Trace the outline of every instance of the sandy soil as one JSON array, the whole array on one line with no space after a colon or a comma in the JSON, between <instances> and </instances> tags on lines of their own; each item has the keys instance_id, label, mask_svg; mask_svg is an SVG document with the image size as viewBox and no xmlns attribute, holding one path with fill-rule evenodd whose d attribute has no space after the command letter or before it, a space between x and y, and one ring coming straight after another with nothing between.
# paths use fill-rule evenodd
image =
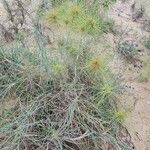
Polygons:
<instances>
[{"instance_id":1,"label":"sandy soil","mask_svg":"<svg viewBox=\"0 0 150 150\"><path fill-rule=\"evenodd\" d=\"M123 39L129 40L136 41L141 50L141 52L139 55L140 63L138 62L134 62L137 63L135 68L133 64L128 64L124 61L117 57L114 61L113 67L115 71L113 72L121 73L122 77L122 84L125 85L125 91L121 96L120 94L120 99L122 106L126 109L128 116L125 125L127 128L130 134L136 150L150 150L150 96L150 83L139 83L138 78L140 72L143 64L142 63L143 61L146 57L148 55L146 51L140 43L142 38L149 35L149 33L143 30L142 27L143 22L145 18L140 18L140 19L136 21L136 22L132 20L132 15L131 6L133 2L134 1L130 0L127 1L123 3L119 1L112 7L109 13L109 16L114 20L116 24L121 29L126 31L125 36L124 34ZM149 17L150 7L150 1L141 1L137 0L137 8L139 7L141 3L146 8L145 15L144 17ZM113 37L114 40L117 37Z\"/></svg>"}]
</instances>

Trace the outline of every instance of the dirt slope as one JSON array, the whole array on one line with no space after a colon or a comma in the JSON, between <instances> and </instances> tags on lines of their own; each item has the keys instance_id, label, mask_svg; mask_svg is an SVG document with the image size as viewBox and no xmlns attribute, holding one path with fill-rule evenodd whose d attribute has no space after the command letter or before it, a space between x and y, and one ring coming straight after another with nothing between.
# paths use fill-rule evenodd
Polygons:
<instances>
[{"instance_id":1,"label":"dirt slope","mask_svg":"<svg viewBox=\"0 0 150 150\"><path fill-rule=\"evenodd\" d=\"M117 26L118 24L119 29L126 30L125 33L126 32L123 37L124 40L128 40L135 41L138 45L139 46L141 51L139 54L139 60L141 61L134 62L137 64L129 64L117 57L113 64L115 72L121 73L122 77L122 84L125 85L125 92L120 96L121 98L121 102L123 106L127 111L128 115L125 125L129 131L130 133L136 150L149 150L150 148L150 83L141 83L138 81L138 77L142 67L143 63L143 61L147 56L148 55L146 51L140 43L144 36L149 36L150 34L142 29L142 28L144 21L149 15L148 13L150 9L150 1L141 1L137 0L136 3L137 1L136 9L139 9L142 2L142 4L146 10L143 17L137 20L138 21L133 21L132 17L133 13L131 7L134 2L132 0L128 1L126 0L126 2L122 3L121 1L117 2L110 10L109 15L115 22ZM113 39L115 39L114 41L118 38L114 36Z\"/></svg>"}]
</instances>

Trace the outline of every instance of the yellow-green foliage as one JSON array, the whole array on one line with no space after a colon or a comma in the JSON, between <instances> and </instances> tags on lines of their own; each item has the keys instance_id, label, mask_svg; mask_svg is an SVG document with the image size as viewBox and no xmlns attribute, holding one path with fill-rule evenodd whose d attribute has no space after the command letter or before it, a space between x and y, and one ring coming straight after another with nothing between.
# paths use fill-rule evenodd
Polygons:
<instances>
[{"instance_id":1,"label":"yellow-green foliage","mask_svg":"<svg viewBox=\"0 0 150 150\"><path fill-rule=\"evenodd\" d=\"M124 122L127 115L125 111L117 111L114 113L114 117L116 121L116 122L121 123L123 123Z\"/></svg>"},{"instance_id":2,"label":"yellow-green foliage","mask_svg":"<svg viewBox=\"0 0 150 150\"><path fill-rule=\"evenodd\" d=\"M50 23L58 23L60 19L59 12L57 9L54 9L50 11L47 15L47 21Z\"/></svg>"},{"instance_id":3,"label":"yellow-green foliage","mask_svg":"<svg viewBox=\"0 0 150 150\"><path fill-rule=\"evenodd\" d=\"M102 94L102 95L107 96L112 96L114 93L114 87L108 83L109 84L105 83L100 87L100 90Z\"/></svg>"},{"instance_id":4,"label":"yellow-green foliage","mask_svg":"<svg viewBox=\"0 0 150 150\"><path fill-rule=\"evenodd\" d=\"M71 2L66 2L56 8L52 10L48 13L46 18L49 24L57 23L60 25L67 25L72 29L78 32L84 32L92 34L95 33L100 33L102 30L103 25L103 21L100 16L96 15L93 15L84 8L84 4L83 6L82 3L78 4Z\"/></svg>"}]
</instances>

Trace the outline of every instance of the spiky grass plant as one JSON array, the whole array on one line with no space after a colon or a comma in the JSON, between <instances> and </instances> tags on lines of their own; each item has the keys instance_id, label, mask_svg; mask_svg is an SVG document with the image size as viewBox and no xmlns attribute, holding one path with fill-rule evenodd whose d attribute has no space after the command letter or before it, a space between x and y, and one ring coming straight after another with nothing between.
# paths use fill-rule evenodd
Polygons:
<instances>
[{"instance_id":1,"label":"spiky grass plant","mask_svg":"<svg viewBox=\"0 0 150 150\"><path fill-rule=\"evenodd\" d=\"M102 28L108 28L103 26L103 20L99 15L98 17L98 13L91 13L86 10L85 4L80 2L81 3L72 2L68 1L68 2L63 3L59 6L58 6L53 10L52 10L48 13L46 18L49 23L54 22L62 25L66 25L68 26L75 31L80 32L91 34L99 34L103 32L105 30Z\"/></svg>"},{"instance_id":2,"label":"spiky grass plant","mask_svg":"<svg viewBox=\"0 0 150 150\"><path fill-rule=\"evenodd\" d=\"M106 141L116 147L128 147L128 145L118 140L113 133L117 129L118 121L113 122L112 133L111 128L106 134L107 127L112 126L111 123L114 119L113 112L117 111L115 101L115 95L118 91L114 83L112 76L110 77L107 69L102 69L101 59L96 59L90 62L90 68L84 68L87 64L87 60L91 60L89 58L83 57L83 53L77 53L75 58L87 59L78 64L78 59L74 59L74 56L70 58L70 54L66 57L65 62L69 66L71 60L76 62L75 64L70 66L70 70L66 65L65 71L68 68L67 74L64 78L62 75L64 66L58 59L63 58L64 53L58 48L58 53L62 57L56 57L58 61L53 61L54 59L50 58L49 63L44 63L45 57L39 53L37 56L36 53L24 54L28 53L28 49L24 49L24 52L20 50L17 54L18 49L14 48L11 52L11 56L16 56L14 61L10 56L10 52L1 50L1 68L3 68L11 62L11 67L14 67L13 71L7 68L7 72L1 69L2 76L1 81L3 90L7 90L5 96L1 90L1 94L3 101L6 96L14 94L19 101L11 111L12 115L8 116L1 114L2 122L0 126L0 130L3 136L3 139L0 146L3 148L9 147L9 149L24 148L34 147L36 149L73 149L77 148L82 149L83 143L88 143L89 140L91 149L100 148L103 142ZM100 70L100 74L90 73L96 71L94 70ZM68 45L64 45L63 48L68 48ZM4 81L4 77L8 77L6 81ZM10 89L10 84L14 86ZM35 57L30 58L31 54ZM45 64L49 64L48 65L45 69ZM50 70L46 69L49 65ZM34 68L38 68L36 72ZM50 73L54 72L54 76ZM61 78L57 78L59 74ZM94 54L92 58L96 57ZM6 59L8 63L5 64ZM78 49L80 52L82 49ZM14 84L18 81L18 84Z\"/></svg>"},{"instance_id":3,"label":"spiky grass plant","mask_svg":"<svg viewBox=\"0 0 150 150\"><path fill-rule=\"evenodd\" d=\"M90 59L92 60L89 60L88 64L89 62L88 67L89 67L91 71L96 72L97 72L101 70L105 67L105 63L103 58L101 57L103 56L99 56L95 57Z\"/></svg>"},{"instance_id":4,"label":"spiky grass plant","mask_svg":"<svg viewBox=\"0 0 150 150\"><path fill-rule=\"evenodd\" d=\"M108 77L109 72L105 71L106 72L101 72L100 76L101 75L99 78L101 77L101 79L96 79L97 84L95 85L94 86L95 96L94 94L94 99L96 102L98 106L100 105L104 102L112 98L113 101L113 96L114 98L119 91L119 87L118 84L114 81L109 78L111 77ZM113 103L114 103L112 100L112 104L115 106ZM109 76L111 76L110 74ZM96 78L98 78L97 76Z\"/></svg>"},{"instance_id":5,"label":"spiky grass plant","mask_svg":"<svg viewBox=\"0 0 150 150\"><path fill-rule=\"evenodd\" d=\"M46 17L47 21L51 24L52 23L56 23L54 24L59 23L60 18L59 14L60 15L57 9L54 9L52 10L48 13Z\"/></svg>"},{"instance_id":6,"label":"spiky grass plant","mask_svg":"<svg viewBox=\"0 0 150 150\"><path fill-rule=\"evenodd\" d=\"M109 69L102 56L94 50L89 43L89 39L85 36L81 36L81 40L69 37L63 41L55 41L58 45L53 49L47 49L44 45L44 41L42 35L35 29L34 47L31 48L15 41L12 45L6 46L0 48L0 99L2 104L9 96L9 98L13 96L17 103L9 109L6 110L0 105L2 112L0 115L0 149L37 149L35 150L56 149L62 150L64 149L71 150L80 149L78 150L91 149L102 149L102 146L106 144L117 149L132 149L127 143L120 140L116 134L120 124L114 117L114 112L118 112L116 101L117 100L116 95L119 91L119 87ZM92 20L88 21L90 28L95 28L95 22L92 17ZM72 15L78 18L77 8ZM52 22L55 23L55 17L50 17ZM121 115L117 115L117 118L121 118ZM78 0L78 5L81 5ZM95 46L96 42L92 44ZM92 15L87 15L91 17Z\"/></svg>"},{"instance_id":7,"label":"spiky grass plant","mask_svg":"<svg viewBox=\"0 0 150 150\"><path fill-rule=\"evenodd\" d=\"M82 18L79 18L75 24L75 26L74 24L76 30L79 32L81 32L91 34L100 34L103 30L102 26L103 22L103 20L99 17L100 18L96 18L96 16L92 16L88 15Z\"/></svg>"},{"instance_id":8,"label":"spiky grass plant","mask_svg":"<svg viewBox=\"0 0 150 150\"><path fill-rule=\"evenodd\" d=\"M124 123L125 120L127 116L127 113L124 111L118 111L114 112L114 118L117 122L121 124Z\"/></svg>"}]
</instances>

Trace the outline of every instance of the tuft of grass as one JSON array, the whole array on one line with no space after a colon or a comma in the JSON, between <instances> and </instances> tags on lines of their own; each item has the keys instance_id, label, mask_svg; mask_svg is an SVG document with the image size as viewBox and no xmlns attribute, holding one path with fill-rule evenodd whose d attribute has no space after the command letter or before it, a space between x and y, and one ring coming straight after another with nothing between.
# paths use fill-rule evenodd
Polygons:
<instances>
[{"instance_id":1,"label":"tuft of grass","mask_svg":"<svg viewBox=\"0 0 150 150\"><path fill-rule=\"evenodd\" d=\"M60 19L60 16L58 15L60 15L57 9L54 9L52 10L48 13L46 17L47 21L51 24L52 23L56 23L54 24L59 23Z\"/></svg>"},{"instance_id":2,"label":"tuft of grass","mask_svg":"<svg viewBox=\"0 0 150 150\"><path fill-rule=\"evenodd\" d=\"M111 125L112 120L114 119L113 112L117 112L117 108L115 102L115 96L118 90L114 80L107 69L103 69L103 73L97 74L93 74L89 71L84 71L84 66L87 62L87 58L82 56L84 50L80 47L75 57L70 57L70 52L67 56L65 50L72 48L72 41L68 43L64 42L56 50L55 55L48 55L48 61L43 53L47 53L43 49L39 48L39 53L29 53L28 49L21 50L17 53L18 49L16 47L11 51L4 51L0 48L0 64L2 77L0 81L1 83L1 95L3 99L9 95L15 95L18 100L17 106L12 110L11 115L1 114L1 118L0 131L4 138L1 143L0 147L7 147L15 149L19 147L31 148L31 145L37 149L58 148L58 149L79 147L81 150L83 139L86 143L90 139L92 149L102 146L98 141L105 141L107 137L109 143L114 145L116 147L122 147L122 142L117 139L112 133L116 130L107 132L107 136L105 134L107 127ZM101 70L103 66L103 59L100 57L95 57L95 53L91 55L91 60L89 62L91 68L95 71ZM70 68L66 71L67 66L69 66L71 61L72 61ZM120 125L116 120L115 125L116 126ZM65 55L65 66L63 59ZM77 43L83 47L82 43ZM78 143L74 142L78 139ZM82 60L83 65L79 60ZM7 68L7 71L3 71ZM41 56L41 51L43 52Z\"/></svg>"},{"instance_id":3,"label":"tuft of grass","mask_svg":"<svg viewBox=\"0 0 150 150\"><path fill-rule=\"evenodd\" d=\"M88 65L90 70L94 72L97 72L102 70L103 68L104 70L105 64L104 59L100 56L96 57L94 57L89 60Z\"/></svg>"},{"instance_id":4,"label":"tuft of grass","mask_svg":"<svg viewBox=\"0 0 150 150\"><path fill-rule=\"evenodd\" d=\"M125 111L118 111L114 113L114 115L115 121L121 124L124 123L125 120L127 115Z\"/></svg>"},{"instance_id":5,"label":"tuft of grass","mask_svg":"<svg viewBox=\"0 0 150 150\"><path fill-rule=\"evenodd\" d=\"M87 12L86 8L84 5L84 3L66 2L58 6L53 10L50 11L47 15L47 20L50 24L51 22L54 23L63 24L68 26L75 31L80 32L91 34L96 34L101 33L105 30L105 31L110 29L106 29L109 28L111 26L104 26L103 24L104 22L101 16L98 16L97 13L92 14L94 13ZM103 29L104 27L105 29Z\"/></svg>"},{"instance_id":6,"label":"tuft of grass","mask_svg":"<svg viewBox=\"0 0 150 150\"><path fill-rule=\"evenodd\" d=\"M59 24L76 31L83 25L83 29L85 34L79 39L70 34L64 35L63 40L55 38L56 47L47 49L44 43L44 38L38 29L35 28L33 44L31 48L26 42L23 46L20 40L15 41L7 46L0 47L0 97L1 103L8 97L15 97L17 103L9 111L0 106L2 113L0 113L0 149L38 149L42 150L49 149L56 149L61 150L66 149L70 150L77 149L101 149L103 143L107 143L117 149L132 149L126 143L115 136L123 116L119 111L116 102L116 95L120 89L117 82L105 60L104 56L98 52L100 50L95 50L99 41L95 40L95 35L102 23L103 19L98 20L98 15L93 13L88 12L82 1L78 0L77 3L68 1L66 2L57 0L53 0L54 8L48 15L48 22L54 26ZM118 121L114 121L114 113L115 111L115 119L119 117ZM67 17L70 22L65 22ZM59 12L65 12L62 14Z\"/></svg>"},{"instance_id":7,"label":"tuft of grass","mask_svg":"<svg viewBox=\"0 0 150 150\"><path fill-rule=\"evenodd\" d=\"M70 15L73 19L77 17L82 13L82 9L81 6L72 4L72 5L69 10L69 13Z\"/></svg>"},{"instance_id":8,"label":"tuft of grass","mask_svg":"<svg viewBox=\"0 0 150 150\"><path fill-rule=\"evenodd\" d=\"M109 96L110 97L115 94L114 91L114 87L113 86L106 83L102 85L101 85L100 89L101 93L104 97L108 97Z\"/></svg>"},{"instance_id":9,"label":"tuft of grass","mask_svg":"<svg viewBox=\"0 0 150 150\"><path fill-rule=\"evenodd\" d=\"M100 18L96 18L96 16L90 16L88 15L83 18L78 19L75 25L75 29L80 32L92 34L102 33L103 27L102 29L103 20L99 17Z\"/></svg>"}]
</instances>

